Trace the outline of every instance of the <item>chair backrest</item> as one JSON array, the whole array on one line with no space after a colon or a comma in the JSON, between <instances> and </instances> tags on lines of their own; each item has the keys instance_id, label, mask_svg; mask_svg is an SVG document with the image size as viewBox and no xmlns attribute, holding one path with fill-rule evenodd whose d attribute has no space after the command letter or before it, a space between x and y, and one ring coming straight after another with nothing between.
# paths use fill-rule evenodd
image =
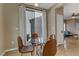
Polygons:
<instances>
[{"instance_id":1,"label":"chair backrest","mask_svg":"<svg viewBox=\"0 0 79 59\"><path fill-rule=\"evenodd\" d=\"M57 41L56 43L55 35L50 35L49 39L46 43L43 50L43 56L54 56L56 54L57 50L57 45L56 47Z\"/></svg>"},{"instance_id":2,"label":"chair backrest","mask_svg":"<svg viewBox=\"0 0 79 59\"><path fill-rule=\"evenodd\" d=\"M31 38L34 39L38 38L38 34L34 32L31 34Z\"/></svg>"},{"instance_id":3,"label":"chair backrest","mask_svg":"<svg viewBox=\"0 0 79 59\"><path fill-rule=\"evenodd\" d=\"M17 39L18 41L18 47L20 53L22 47L24 46L22 40L22 39L19 35Z\"/></svg>"}]
</instances>

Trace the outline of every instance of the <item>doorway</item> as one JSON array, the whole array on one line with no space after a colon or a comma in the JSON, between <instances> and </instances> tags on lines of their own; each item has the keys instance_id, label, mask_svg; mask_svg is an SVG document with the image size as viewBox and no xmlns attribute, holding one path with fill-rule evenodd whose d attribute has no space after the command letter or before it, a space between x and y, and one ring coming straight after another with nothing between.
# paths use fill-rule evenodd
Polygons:
<instances>
[{"instance_id":1,"label":"doorway","mask_svg":"<svg viewBox=\"0 0 79 59\"><path fill-rule=\"evenodd\" d=\"M66 4L64 6L64 39L66 42L66 48L74 49L72 48L76 47L75 50L77 48L79 44L78 45L79 40L78 42L79 34L79 15L78 14L79 10L78 12L79 7L78 6L79 4L75 3L77 4L72 4L74 3L71 4L72 3ZM71 8L70 9L70 7L71 7Z\"/></svg>"}]
</instances>

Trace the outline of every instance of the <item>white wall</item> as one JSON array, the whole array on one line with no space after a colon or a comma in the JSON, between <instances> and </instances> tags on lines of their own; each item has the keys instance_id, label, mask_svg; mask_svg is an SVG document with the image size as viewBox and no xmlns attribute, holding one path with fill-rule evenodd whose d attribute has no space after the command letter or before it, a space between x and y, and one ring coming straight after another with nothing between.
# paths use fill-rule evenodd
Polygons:
<instances>
[{"instance_id":1,"label":"white wall","mask_svg":"<svg viewBox=\"0 0 79 59\"><path fill-rule=\"evenodd\" d=\"M16 30L18 26L18 5L14 4L1 4L0 2L0 56L4 51L5 50L11 49L17 47L17 41L18 31Z\"/></svg>"},{"instance_id":2,"label":"white wall","mask_svg":"<svg viewBox=\"0 0 79 59\"><path fill-rule=\"evenodd\" d=\"M4 21L3 19L4 27L4 42L1 42L4 44L4 48L5 50L15 48L17 47L17 42L18 30L17 31L18 27L18 13L19 15L18 11L19 13L18 6L19 5L15 4L10 3L12 4L7 3L5 4L3 4L3 10L4 14L3 12L4 16L3 14Z\"/></svg>"},{"instance_id":3,"label":"white wall","mask_svg":"<svg viewBox=\"0 0 79 59\"><path fill-rule=\"evenodd\" d=\"M4 45L5 41L2 39L4 39L3 36L3 4L0 3L0 55L4 50Z\"/></svg>"},{"instance_id":4,"label":"white wall","mask_svg":"<svg viewBox=\"0 0 79 59\"><path fill-rule=\"evenodd\" d=\"M48 36L53 33L55 33L55 8L50 8L52 9L48 10Z\"/></svg>"}]
</instances>

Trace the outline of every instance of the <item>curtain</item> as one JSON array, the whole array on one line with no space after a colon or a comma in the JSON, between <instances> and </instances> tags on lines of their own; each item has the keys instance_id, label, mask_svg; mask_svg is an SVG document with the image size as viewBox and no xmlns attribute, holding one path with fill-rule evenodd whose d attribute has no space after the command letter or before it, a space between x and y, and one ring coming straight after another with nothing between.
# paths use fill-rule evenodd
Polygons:
<instances>
[{"instance_id":1,"label":"curtain","mask_svg":"<svg viewBox=\"0 0 79 59\"><path fill-rule=\"evenodd\" d=\"M26 44L26 24L25 26L26 22L25 24L26 20L26 13L25 15L26 8L22 6L19 6L19 34L22 38L23 39L23 43Z\"/></svg>"},{"instance_id":2,"label":"curtain","mask_svg":"<svg viewBox=\"0 0 79 59\"><path fill-rule=\"evenodd\" d=\"M42 24L43 22L42 26L43 25L42 29L43 29L42 33L43 31L43 35L42 35L45 43L47 40L47 24L46 26L47 22L46 19L47 21L46 16L46 12L43 12L43 17Z\"/></svg>"}]
</instances>

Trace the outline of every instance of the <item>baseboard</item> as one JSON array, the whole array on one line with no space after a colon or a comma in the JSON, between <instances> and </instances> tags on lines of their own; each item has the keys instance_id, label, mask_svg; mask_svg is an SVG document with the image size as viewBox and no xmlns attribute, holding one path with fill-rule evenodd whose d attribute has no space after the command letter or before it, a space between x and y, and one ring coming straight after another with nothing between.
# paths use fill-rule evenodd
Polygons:
<instances>
[{"instance_id":1,"label":"baseboard","mask_svg":"<svg viewBox=\"0 0 79 59\"><path fill-rule=\"evenodd\" d=\"M62 43L57 43L57 46L61 45L65 45L63 43L61 44Z\"/></svg>"},{"instance_id":2,"label":"baseboard","mask_svg":"<svg viewBox=\"0 0 79 59\"><path fill-rule=\"evenodd\" d=\"M2 56L6 53L4 52L2 52L0 55L1 56Z\"/></svg>"},{"instance_id":3,"label":"baseboard","mask_svg":"<svg viewBox=\"0 0 79 59\"><path fill-rule=\"evenodd\" d=\"M11 48L13 49L8 49L3 51L1 54L2 57L6 52L17 50L19 48Z\"/></svg>"}]
</instances>

